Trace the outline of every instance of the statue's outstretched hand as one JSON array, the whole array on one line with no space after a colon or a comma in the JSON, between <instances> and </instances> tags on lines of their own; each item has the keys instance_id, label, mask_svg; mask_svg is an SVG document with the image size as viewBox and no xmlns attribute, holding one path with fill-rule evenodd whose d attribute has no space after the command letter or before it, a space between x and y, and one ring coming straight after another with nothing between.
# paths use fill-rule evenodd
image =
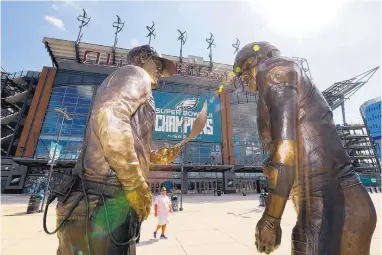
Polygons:
<instances>
[{"instance_id":1,"label":"statue's outstretched hand","mask_svg":"<svg viewBox=\"0 0 382 255\"><path fill-rule=\"evenodd\" d=\"M256 229L255 237L256 241L255 242L257 249L260 253L264 253L269 254L278 248L281 242L282 230L280 226L280 219L277 219L264 214L257 224Z\"/></svg>"},{"instance_id":2,"label":"statue's outstretched hand","mask_svg":"<svg viewBox=\"0 0 382 255\"><path fill-rule=\"evenodd\" d=\"M181 149L181 147L177 146L169 146L171 147L160 148L159 150L155 151L152 152L151 157L151 163L169 164L169 163L173 162L179 153Z\"/></svg>"}]
</instances>

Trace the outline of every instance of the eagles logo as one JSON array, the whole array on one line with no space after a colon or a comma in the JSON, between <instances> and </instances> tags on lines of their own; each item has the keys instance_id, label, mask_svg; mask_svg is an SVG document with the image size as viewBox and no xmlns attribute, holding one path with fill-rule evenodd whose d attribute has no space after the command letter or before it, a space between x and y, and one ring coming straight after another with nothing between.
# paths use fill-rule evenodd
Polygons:
<instances>
[{"instance_id":1,"label":"eagles logo","mask_svg":"<svg viewBox=\"0 0 382 255\"><path fill-rule=\"evenodd\" d=\"M199 103L199 99L195 98L190 98L182 101L176 105L176 110L191 110L195 108L198 104Z\"/></svg>"}]
</instances>

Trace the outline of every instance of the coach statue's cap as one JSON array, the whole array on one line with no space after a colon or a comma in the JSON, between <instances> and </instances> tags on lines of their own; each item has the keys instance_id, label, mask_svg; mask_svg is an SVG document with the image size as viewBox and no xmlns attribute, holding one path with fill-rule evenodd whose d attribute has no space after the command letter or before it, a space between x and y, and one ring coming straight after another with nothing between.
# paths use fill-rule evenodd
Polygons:
<instances>
[{"instance_id":1,"label":"coach statue's cap","mask_svg":"<svg viewBox=\"0 0 382 255\"><path fill-rule=\"evenodd\" d=\"M135 47L130 50L127 55L127 63L136 65L143 64L141 63L137 63L137 61L141 61L141 59L144 59L150 56L157 59L158 60L162 63L162 74L163 78L170 77L176 73L176 66L174 62L170 60L165 58L160 54L155 51L150 45L143 45L141 46ZM143 58L139 58L140 55Z\"/></svg>"}]
</instances>

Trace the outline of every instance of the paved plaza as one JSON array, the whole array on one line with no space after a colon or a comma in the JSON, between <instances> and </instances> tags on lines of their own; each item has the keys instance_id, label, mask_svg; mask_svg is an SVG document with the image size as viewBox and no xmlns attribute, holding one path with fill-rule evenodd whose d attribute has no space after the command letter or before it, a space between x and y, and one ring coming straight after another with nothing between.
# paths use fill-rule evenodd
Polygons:
<instances>
[{"instance_id":1,"label":"paved plaza","mask_svg":"<svg viewBox=\"0 0 382 255\"><path fill-rule=\"evenodd\" d=\"M257 254L254 244L254 232L256 224L264 209L258 206L258 195L250 194L244 197L238 194L215 197L210 195L190 196L184 196L184 212L177 212L171 217L167 232L168 240L154 240L152 236L157 221L152 214L142 227L141 241L137 249L137 255L152 255L157 254L162 255L208 255L212 254L223 255L250 255ZM2 195L1 232L1 255L20 255L29 254L50 255L55 254L57 246L57 239L55 235L51 236L45 234L42 228L42 214L25 214L27 207L28 197L20 195ZM277 251L271 254L290 254L291 240L291 233L296 217L291 202L288 202L282 222L283 236L281 245ZM382 255L381 238L381 224L379 219L372 243L371 255ZM371 194L378 214L378 220L381 216L381 194ZM55 227L54 204L49 211L48 227L51 231Z\"/></svg>"}]
</instances>

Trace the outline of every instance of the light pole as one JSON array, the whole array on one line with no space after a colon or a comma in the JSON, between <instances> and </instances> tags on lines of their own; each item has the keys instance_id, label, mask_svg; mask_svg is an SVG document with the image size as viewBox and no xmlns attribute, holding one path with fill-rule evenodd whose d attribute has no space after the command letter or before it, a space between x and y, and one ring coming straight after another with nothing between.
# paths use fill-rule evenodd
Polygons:
<instances>
[{"instance_id":1,"label":"light pole","mask_svg":"<svg viewBox=\"0 0 382 255\"><path fill-rule=\"evenodd\" d=\"M70 118L66 111L66 108L54 108L54 111L58 113L63 115L58 135L56 141L55 147L52 158L52 163L51 161L50 168L48 178L46 186L44 190L43 200L41 205L40 212L43 212L43 209L46 198L46 194L50 184L50 181L54 166L56 153L62 130L63 124L65 119L68 120L72 120L72 118Z\"/></svg>"},{"instance_id":2,"label":"light pole","mask_svg":"<svg viewBox=\"0 0 382 255\"><path fill-rule=\"evenodd\" d=\"M179 211L183 211L183 206L182 208L183 202L183 193L184 175L184 145L181 150L181 195L180 206ZM182 140L184 140L185 136L185 117L183 117L182 126Z\"/></svg>"}]
</instances>

